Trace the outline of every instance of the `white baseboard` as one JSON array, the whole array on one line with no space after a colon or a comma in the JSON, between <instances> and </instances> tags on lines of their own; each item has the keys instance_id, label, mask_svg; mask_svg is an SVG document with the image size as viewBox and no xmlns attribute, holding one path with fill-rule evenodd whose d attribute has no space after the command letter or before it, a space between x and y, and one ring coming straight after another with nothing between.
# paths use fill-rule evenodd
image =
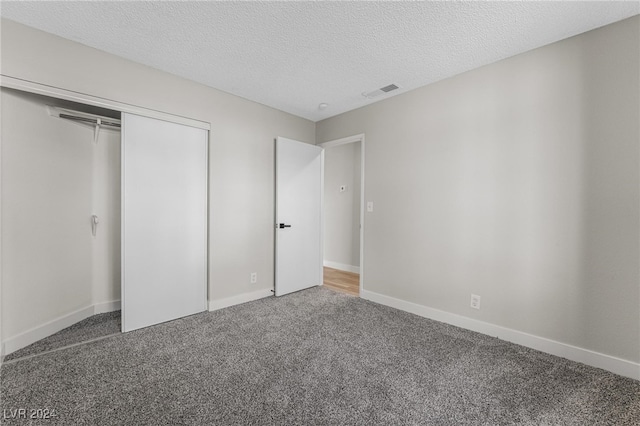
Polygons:
<instances>
[{"instance_id":1,"label":"white baseboard","mask_svg":"<svg viewBox=\"0 0 640 426\"><path fill-rule=\"evenodd\" d=\"M354 273L360 273L360 268L357 266L350 265L324 260L322 264L326 267Z\"/></svg>"},{"instance_id":2,"label":"white baseboard","mask_svg":"<svg viewBox=\"0 0 640 426\"><path fill-rule=\"evenodd\" d=\"M93 315L93 305L80 309L37 326L4 341L5 350L5 354L8 355L14 352L66 328Z\"/></svg>"},{"instance_id":3,"label":"white baseboard","mask_svg":"<svg viewBox=\"0 0 640 426\"><path fill-rule=\"evenodd\" d=\"M120 300L113 300L113 301L98 303L93 305L94 307L94 314L98 314L116 311L121 309L121 304Z\"/></svg>"},{"instance_id":4,"label":"white baseboard","mask_svg":"<svg viewBox=\"0 0 640 426\"><path fill-rule=\"evenodd\" d=\"M470 330L494 337L557 356L609 371L633 379L640 380L640 364L608 355L515 330L503 327L455 314L417 304L366 290L362 290L360 297L373 302L388 306L424 317Z\"/></svg>"},{"instance_id":5,"label":"white baseboard","mask_svg":"<svg viewBox=\"0 0 640 426\"><path fill-rule=\"evenodd\" d=\"M118 300L88 306L59 317L21 333L2 342L2 356L8 355L31 344L56 333L76 323L96 314L110 312L120 309L120 301Z\"/></svg>"},{"instance_id":6,"label":"white baseboard","mask_svg":"<svg viewBox=\"0 0 640 426\"><path fill-rule=\"evenodd\" d=\"M245 293L238 295L218 300L209 300L209 311L213 311L224 308L248 302L271 296L274 294L271 289L263 289L248 293Z\"/></svg>"}]
</instances>

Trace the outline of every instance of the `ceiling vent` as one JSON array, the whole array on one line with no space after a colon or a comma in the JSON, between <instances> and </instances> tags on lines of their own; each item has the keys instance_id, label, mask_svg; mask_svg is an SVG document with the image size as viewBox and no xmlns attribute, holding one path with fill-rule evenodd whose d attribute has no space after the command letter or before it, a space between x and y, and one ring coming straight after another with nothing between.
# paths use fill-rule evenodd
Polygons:
<instances>
[{"instance_id":1,"label":"ceiling vent","mask_svg":"<svg viewBox=\"0 0 640 426\"><path fill-rule=\"evenodd\" d=\"M392 91L396 90L400 88L401 87L395 84L391 84L376 90L369 92L364 92L363 95L364 96L370 99Z\"/></svg>"}]
</instances>

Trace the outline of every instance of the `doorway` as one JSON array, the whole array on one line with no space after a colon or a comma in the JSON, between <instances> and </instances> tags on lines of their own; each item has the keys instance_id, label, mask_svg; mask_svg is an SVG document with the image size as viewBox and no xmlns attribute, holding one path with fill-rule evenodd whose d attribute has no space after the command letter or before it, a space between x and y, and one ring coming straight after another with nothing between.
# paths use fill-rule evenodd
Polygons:
<instances>
[{"instance_id":1,"label":"doorway","mask_svg":"<svg viewBox=\"0 0 640 426\"><path fill-rule=\"evenodd\" d=\"M363 242L364 168L364 135L354 136L324 143L319 145L325 149L324 176L324 243L323 256L324 278L323 284L329 289L356 296L360 295L363 284L362 276L363 264Z\"/></svg>"}]
</instances>

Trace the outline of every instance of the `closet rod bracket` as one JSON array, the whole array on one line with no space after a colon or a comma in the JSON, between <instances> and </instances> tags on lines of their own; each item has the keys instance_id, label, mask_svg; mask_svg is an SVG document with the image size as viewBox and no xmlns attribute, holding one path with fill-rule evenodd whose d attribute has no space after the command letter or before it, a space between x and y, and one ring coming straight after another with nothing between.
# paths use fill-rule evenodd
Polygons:
<instances>
[{"instance_id":1,"label":"closet rod bracket","mask_svg":"<svg viewBox=\"0 0 640 426\"><path fill-rule=\"evenodd\" d=\"M97 144L98 142L99 133L101 124L101 119L99 118L97 118L94 131L94 144Z\"/></svg>"}]
</instances>

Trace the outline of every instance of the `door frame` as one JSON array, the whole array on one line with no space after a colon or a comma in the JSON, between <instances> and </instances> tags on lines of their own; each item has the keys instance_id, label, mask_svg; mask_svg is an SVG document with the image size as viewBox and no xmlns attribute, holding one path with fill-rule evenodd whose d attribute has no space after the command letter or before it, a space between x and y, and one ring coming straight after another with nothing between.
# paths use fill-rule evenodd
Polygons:
<instances>
[{"instance_id":1,"label":"door frame","mask_svg":"<svg viewBox=\"0 0 640 426\"><path fill-rule=\"evenodd\" d=\"M361 158L360 195L360 253L359 266L360 270L359 277L359 297L361 297L364 290L364 241L365 219L365 133L361 133L355 135L316 144L324 149L330 148L352 143L361 142Z\"/></svg>"}]
</instances>

